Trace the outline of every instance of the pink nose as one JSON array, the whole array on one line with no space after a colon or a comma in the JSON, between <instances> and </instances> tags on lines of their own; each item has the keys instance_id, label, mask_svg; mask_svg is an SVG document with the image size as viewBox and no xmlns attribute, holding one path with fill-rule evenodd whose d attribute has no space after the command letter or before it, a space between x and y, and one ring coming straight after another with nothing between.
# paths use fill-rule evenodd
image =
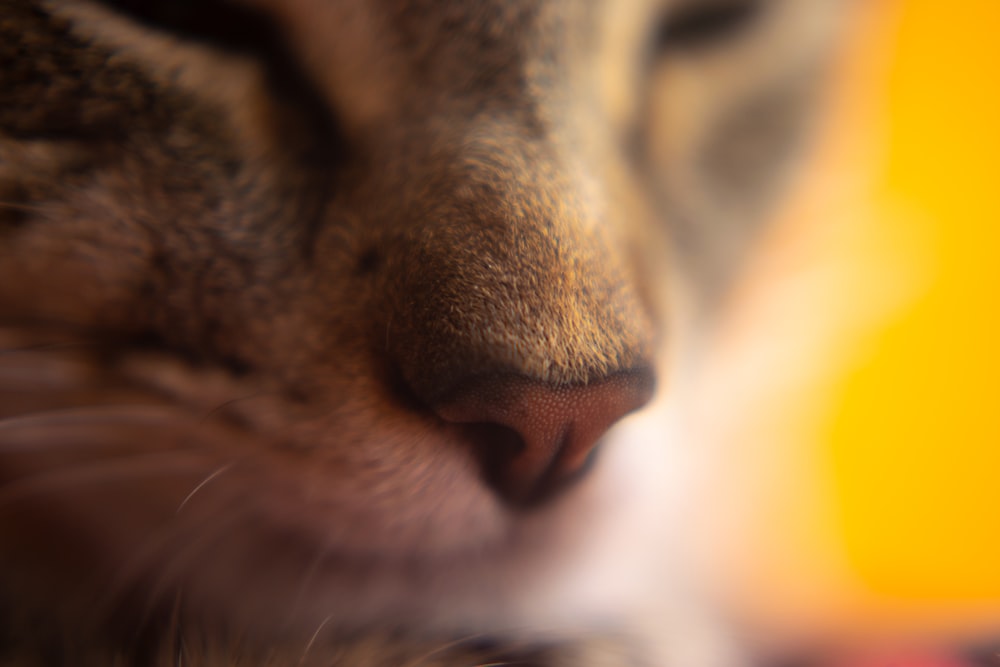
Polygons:
<instances>
[{"instance_id":1,"label":"pink nose","mask_svg":"<svg viewBox=\"0 0 1000 667\"><path fill-rule=\"evenodd\" d=\"M613 424L648 401L653 389L652 374L643 370L619 373L585 385L556 386L514 375L506 375L483 378L462 389L436 408L438 415L448 421L467 425L478 450L487 479L504 499L516 505L532 504L547 498L584 472L600 439Z\"/></svg>"}]
</instances>

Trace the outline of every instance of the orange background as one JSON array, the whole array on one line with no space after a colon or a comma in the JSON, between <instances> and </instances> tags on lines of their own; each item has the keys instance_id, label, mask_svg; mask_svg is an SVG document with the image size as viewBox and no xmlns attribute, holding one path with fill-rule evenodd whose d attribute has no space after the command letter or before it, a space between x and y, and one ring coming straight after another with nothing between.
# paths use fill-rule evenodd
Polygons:
<instances>
[{"instance_id":1,"label":"orange background","mask_svg":"<svg viewBox=\"0 0 1000 667\"><path fill-rule=\"evenodd\" d=\"M894 8L888 24L889 60L884 96L886 156L866 195L884 233L903 247L901 261L916 264L923 277L911 300L868 337L866 356L844 371L828 436L846 545L859 575L882 595L919 601L1000 601L1000 274L1000 2L977 0L943 4L938 0L908 0ZM907 250L912 237L920 238L924 247ZM884 271L894 270L891 257Z\"/></svg>"},{"instance_id":2,"label":"orange background","mask_svg":"<svg viewBox=\"0 0 1000 667\"><path fill-rule=\"evenodd\" d=\"M858 573L880 594L920 601L1000 601L1000 257L1000 2L980 0L946 4L933 0L908 0L896 9L897 30L885 87L887 156L868 195L885 234L899 239L901 261L919 264L924 280L909 302L870 335L868 354L843 373L837 409L828 431L845 539ZM919 256L906 256L909 237L923 241ZM888 256L885 271L891 271L894 260Z\"/></svg>"},{"instance_id":3,"label":"orange background","mask_svg":"<svg viewBox=\"0 0 1000 667\"><path fill-rule=\"evenodd\" d=\"M1000 296L1000 1L859 0L823 141L801 194L774 229L735 303L705 388L704 428L709 440L725 441L725 471L713 481L729 491L715 503L719 519L706 557L750 617L774 634L937 638L1000 633ZM727 420L713 418L724 401Z\"/></svg>"}]
</instances>

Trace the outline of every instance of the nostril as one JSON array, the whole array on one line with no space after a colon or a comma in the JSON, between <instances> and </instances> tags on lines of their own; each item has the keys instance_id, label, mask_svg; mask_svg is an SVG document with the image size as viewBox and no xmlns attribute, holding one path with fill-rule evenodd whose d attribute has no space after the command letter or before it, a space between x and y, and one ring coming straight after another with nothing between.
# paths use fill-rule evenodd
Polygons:
<instances>
[{"instance_id":1,"label":"nostril","mask_svg":"<svg viewBox=\"0 0 1000 667\"><path fill-rule=\"evenodd\" d=\"M461 425L465 439L475 447L477 457L481 466L483 477L489 486L507 496L513 496L508 471L511 463L524 453L526 446L525 441L517 431L512 428L496 423L482 422Z\"/></svg>"},{"instance_id":2,"label":"nostril","mask_svg":"<svg viewBox=\"0 0 1000 667\"><path fill-rule=\"evenodd\" d=\"M518 376L495 376L476 379L435 408L439 416L454 423L462 424L480 459L487 482L508 502L518 505L533 504L548 498L572 481L582 476L593 460L596 447L604 433L618 420L647 402L652 393L652 374L642 370L617 374L585 385L562 386L549 384Z\"/></svg>"}]
</instances>

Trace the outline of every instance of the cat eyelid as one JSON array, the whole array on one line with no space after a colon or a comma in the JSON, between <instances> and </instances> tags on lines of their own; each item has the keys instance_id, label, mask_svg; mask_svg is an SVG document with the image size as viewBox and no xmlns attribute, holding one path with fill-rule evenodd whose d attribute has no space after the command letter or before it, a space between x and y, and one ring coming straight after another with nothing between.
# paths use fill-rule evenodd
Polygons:
<instances>
[{"instance_id":1,"label":"cat eyelid","mask_svg":"<svg viewBox=\"0 0 1000 667\"><path fill-rule=\"evenodd\" d=\"M266 75L265 82L274 96L288 102L303 114L313 132L313 144L330 149L322 152L324 159L344 154L347 143L339 125L337 113L319 91L288 45L280 23L264 11L223 0L98 0L107 8L143 27L168 33L179 39L202 44L252 59L261 64Z\"/></svg>"},{"instance_id":2,"label":"cat eyelid","mask_svg":"<svg viewBox=\"0 0 1000 667\"><path fill-rule=\"evenodd\" d=\"M150 28L164 31L186 40L205 43L223 50L257 56L265 60L270 60L280 55L284 48L282 40L274 22L263 13L251 8L238 6L219 0L99 0L101 4L122 15Z\"/></svg>"},{"instance_id":3,"label":"cat eyelid","mask_svg":"<svg viewBox=\"0 0 1000 667\"><path fill-rule=\"evenodd\" d=\"M725 43L749 30L767 10L770 3L765 0L690 0L671 7L658 24L655 36L655 53L659 55L707 51Z\"/></svg>"}]
</instances>

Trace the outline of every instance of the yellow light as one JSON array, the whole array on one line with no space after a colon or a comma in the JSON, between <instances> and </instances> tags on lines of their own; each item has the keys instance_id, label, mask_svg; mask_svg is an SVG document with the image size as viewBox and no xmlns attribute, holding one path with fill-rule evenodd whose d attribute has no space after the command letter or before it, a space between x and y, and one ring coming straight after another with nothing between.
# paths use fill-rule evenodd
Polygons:
<instances>
[{"instance_id":1,"label":"yellow light","mask_svg":"<svg viewBox=\"0 0 1000 667\"><path fill-rule=\"evenodd\" d=\"M903 3L887 93L889 133L887 167L871 190L871 210L906 212L876 218L890 239L897 239L903 262L918 263L926 278L918 294L884 326L870 334L868 355L856 367L847 368L830 432L834 480L848 559L876 596L904 605L962 609L1000 600L1000 182L1000 2L973 0L944 7L938 0L908 0ZM887 257L883 275L870 278L890 280L898 262ZM907 240L916 237L930 241L907 257Z\"/></svg>"}]
</instances>

